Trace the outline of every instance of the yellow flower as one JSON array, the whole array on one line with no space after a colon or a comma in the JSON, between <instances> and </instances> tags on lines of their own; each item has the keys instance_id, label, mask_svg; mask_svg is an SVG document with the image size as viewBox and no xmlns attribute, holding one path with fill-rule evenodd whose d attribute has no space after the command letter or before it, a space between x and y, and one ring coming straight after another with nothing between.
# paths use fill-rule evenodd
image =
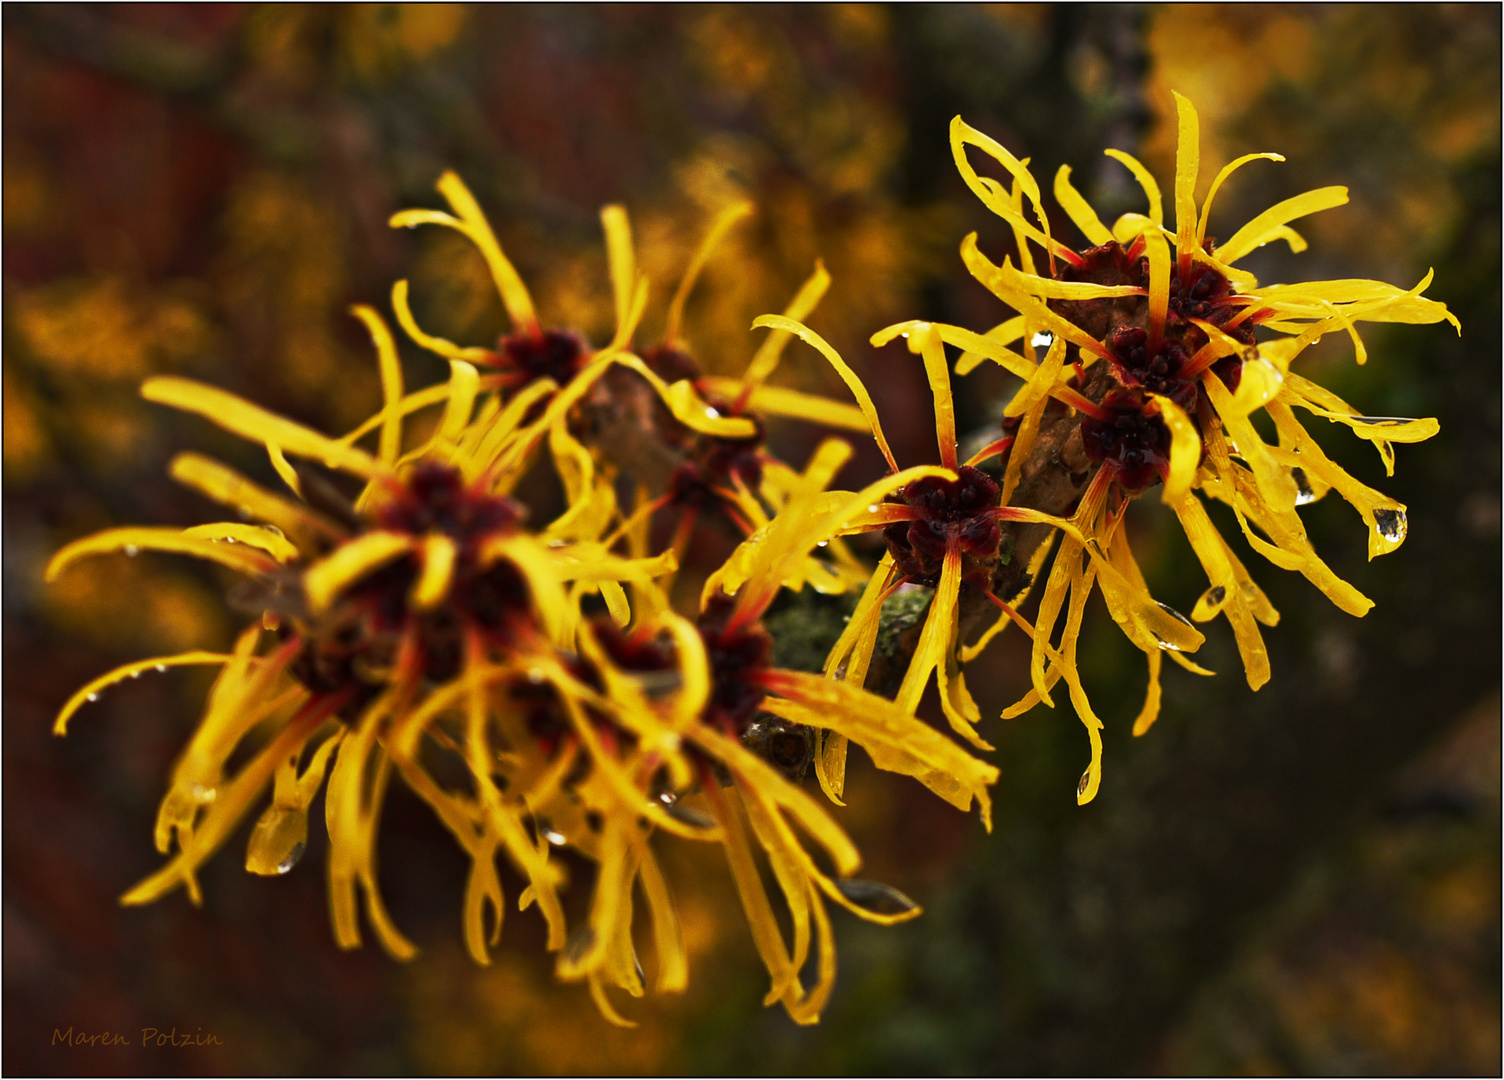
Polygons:
<instances>
[{"instance_id":1,"label":"yellow flower","mask_svg":"<svg viewBox=\"0 0 1504 1080\"><path fill-rule=\"evenodd\" d=\"M503 906L494 857L503 852L529 883L527 894L548 920L550 947L563 947L562 873L535 832L531 805L562 778L555 744L526 726L535 705L528 693L575 643L582 626L576 600L582 587L598 588L621 622L630 617L621 583L670 572L673 555L635 561L611 555L597 540L568 541L588 498L537 537L521 530L522 510L503 495L544 419L518 427L526 398L480 424L468 424L477 389L473 369L458 361L439 428L427 445L401 455L402 386L394 343L374 311L356 309L377 343L386 395L377 455L324 436L214 388L175 378L151 378L142 389L147 399L201 414L237 434L261 443L299 501L266 490L222 464L194 455L181 455L171 466L174 477L263 524L228 522L185 529L121 528L79 540L59 551L47 569L51 579L79 558L114 551L159 550L199 555L246 574L243 599L264 613L227 654L193 652L135 662L93 681L67 702L55 725L61 735L72 713L112 683L149 669L203 663L223 665L201 724L177 765L155 827L157 847L171 860L122 899L144 904L183 884L198 901L197 871L272 785L272 799L252 834L246 864L254 873L285 873L304 850L308 807L330 769L326 799L331 903L337 940L344 948L359 944L358 889L382 945L402 959L415 951L385 914L375 880L375 832L392 767L434 809L474 861L465 907L466 942L480 963L499 930ZM476 790L464 796L442 789L417 751L424 738L463 763ZM360 496L350 502L318 470L290 463L289 457L308 459L366 481ZM506 789L493 780L498 736L507 754ZM240 748L262 741L232 776L227 764Z\"/></svg>"},{"instance_id":2,"label":"yellow flower","mask_svg":"<svg viewBox=\"0 0 1504 1080\"><path fill-rule=\"evenodd\" d=\"M796 1021L814 1022L835 973L833 945L822 896L873 922L894 922L919 914L912 902L880 884L848 880L859 864L857 853L838 826L776 769L742 745L759 710L818 733L817 772L825 792L839 803L848 741L862 746L881 769L911 776L959 809L968 810L975 798L987 828L991 828L988 788L997 778L996 768L975 758L900 706L840 679L771 667L771 640L758 620L781 587L802 575L802 565L817 544L840 533L866 507L909 482L952 475L948 470L920 466L885 478L858 492L808 492L794 499L765 526L754 532L706 583L697 627L710 668L699 725L685 734L733 780L734 802L708 774L702 774L756 943L774 981L767 1001L782 999ZM735 802L739 800L771 865L793 919L794 941L789 949L773 916L743 833ZM804 964L811 917L818 935L820 962L816 985L804 992L797 976ZM789 820L825 849L839 876L825 875L799 842ZM774 746L774 762L801 772L806 758L781 761Z\"/></svg>"},{"instance_id":3,"label":"yellow flower","mask_svg":"<svg viewBox=\"0 0 1504 1080\"><path fill-rule=\"evenodd\" d=\"M681 331L685 304L710 257L731 228L754 211L751 203L738 202L718 213L689 263L668 306L662 340L640 351L647 369L671 384L670 392L699 395L708 418L749 422L752 434L741 436L691 429L663 417L657 408L626 434L626 446L606 454L624 458L635 452L674 453L676 464L662 481L663 494L637 512L650 515L665 508L680 515L671 547L682 555L698 520L721 515L746 535L758 528L795 492L825 486L850 453L839 440L826 440L802 475L776 458L765 445L765 416L788 417L851 430L867 430L864 416L853 406L766 383L778 366L791 335L776 329L763 340L741 378L707 376ZM831 552L837 565L811 559L811 582L825 591L844 591L859 565L838 541ZM813 273L790 301L784 317L806 318L826 293L831 278L818 260ZM625 211L613 212L608 233L614 267L636 265ZM621 399L632 395L621 379L600 383L589 401L605 414L625 412ZM631 467L641 482L655 471L652 462L639 459ZM622 437L597 431L598 443ZM625 280L626 272L614 273L614 280ZM623 347L633 347L631 334Z\"/></svg>"},{"instance_id":4,"label":"yellow flower","mask_svg":"<svg viewBox=\"0 0 1504 1080\"><path fill-rule=\"evenodd\" d=\"M630 342L645 309L648 295L648 278L637 270L628 216L621 206L607 206L601 211L615 304L616 331L609 344L594 351L580 334L559 328L545 329L538 317L530 292L502 249L475 198L456 174L447 171L436 184L454 213L424 209L401 210L389 220L393 228L435 224L455 230L475 244L486 263L513 328L494 348L462 346L425 332L416 322L409 304L409 282L400 279L393 287L392 302L399 324L415 343L451 361L495 370L481 380L481 389L495 389L510 402L524 390L543 394L561 390L549 404L549 429L563 425L565 418L595 382L614 366L629 367L649 382L677 421L700 433L742 439L755 433L749 421L722 417L707 406L687 379L675 379L672 386L630 352Z\"/></svg>"},{"instance_id":5,"label":"yellow flower","mask_svg":"<svg viewBox=\"0 0 1504 1080\"><path fill-rule=\"evenodd\" d=\"M561 473L578 472L585 456L570 422L571 410L586 405L611 429L591 431L599 459L628 459L639 480L659 479L665 491L650 509L641 505L637 512L649 515L668 506L681 514L673 548L682 553L699 514L723 513L745 533L759 526L790 490L808 482L765 450L763 415L791 417L854 430L865 430L863 415L848 405L765 383L780 361L790 335L775 331L762 343L741 379L705 377L681 335L684 307L705 265L726 233L753 210L751 203L736 202L717 215L689 263L667 308L663 340L635 355L632 349L649 297L649 281L638 269L629 216L620 205L601 210L618 329L609 345L593 353L579 334L541 328L530 294L502 250L472 195L456 175L448 172L437 185L454 211L404 210L390 220L394 228L436 223L457 230L475 243L485 259L515 330L494 349L460 346L422 331L410 311L408 282L396 283L391 299L399 321L414 342L455 362L499 371L479 377L480 387L511 395L526 388L544 394L564 388L550 406L548 430ZM786 309L789 317L804 318L821 299L831 279L819 263ZM835 576L832 588L844 588L854 562L843 548L834 553L849 573ZM628 372L646 380L651 390L644 399ZM826 449L818 456L822 469L835 451ZM420 394L412 398L413 405L431 400ZM660 478L660 457L670 462Z\"/></svg>"},{"instance_id":6,"label":"yellow flower","mask_svg":"<svg viewBox=\"0 0 1504 1080\"><path fill-rule=\"evenodd\" d=\"M1062 165L1053 184L1056 200L1093 246L1076 252L1052 236L1037 183L1024 162L956 117L950 134L955 161L970 188L1014 230L1020 263L996 265L980 253L974 233L962 243L962 256L973 275L1019 313L982 336L942 325L936 332L965 350L958 373L990 358L1026 381L1005 412L1018 426L1002 497L1009 499L1053 399L1079 411L1084 449L1096 472L1073 520L1080 535L1063 540L1046 586L1035 636L1032 694L1006 715L1044 699L1054 677L1073 677L1075 637L1086 593L1099 584L1114 618L1149 660L1152 683L1134 731L1145 731L1158 713L1161 650L1187 650L1188 633L1156 614L1118 523L1125 501L1162 481L1164 502L1176 512L1211 583L1191 614L1199 622L1226 613L1254 690L1268 680L1268 659L1256 623L1275 624L1277 614L1190 493L1195 489L1231 505L1250 544L1277 565L1303 573L1343 610L1362 616L1373 604L1316 556L1295 508L1335 489L1357 509L1369 528L1369 558L1398 548L1406 532L1405 507L1355 480L1326 456L1295 417L1295 407L1344 425L1375 445L1392 475L1392 443L1419 441L1437 432L1436 420L1369 417L1288 369L1305 348L1333 330L1348 332L1362 364L1367 354L1353 324L1359 320L1424 323L1455 320L1441 303L1421 297L1432 274L1408 291L1374 281L1346 280L1265 286L1234 264L1264 243L1284 239L1297 253L1307 246L1290 221L1347 202L1346 188L1326 187L1280 202L1239 229L1219 248L1206 236L1212 199L1233 171L1256 159L1284 160L1277 154L1246 154L1221 169L1199 209L1194 198L1199 166L1198 119L1188 100L1176 94L1179 128L1173 229L1165 227L1163 197L1151 174L1126 152L1106 151L1127 166L1148 196L1147 214L1125 213L1109 230L1070 183L1070 169ZM1046 668L1047 642L1068 591L1071 599L1060 651L1067 665ZM977 173L967 156L967 146L979 148L1009 171L1011 187ZM1266 445L1248 417L1262 407L1275 422L1279 445ZM1093 764L1081 784L1082 802L1096 791L1099 753L1093 732ZM1034 360L1035 340L1050 341L1044 361ZM1255 337L1257 327L1285 337ZM1092 557L1083 571L1081 550Z\"/></svg>"},{"instance_id":7,"label":"yellow flower","mask_svg":"<svg viewBox=\"0 0 1504 1080\"><path fill-rule=\"evenodd\" d=\"M500 933L505 901L496 861L502 855L527 882L518 905L541 909L562 978L584 980L606 1018L626 1024L607 996L611 986L639 996L646 989L632 934L632 902L639 885L649 907L659 991L683 991L689 974L671 894L650 844L655 830L723 845L773 986L769 995L802 1024L816 1021L833 985L836 958L826 899L882 924L918 916L918 906L888 886L850 878L861 862L848 836L773 762L742 744L758 711L858 740L882 767L915 776L960 809L978 800L986 818L995 770L887 702L835 681L769 666L770 639L757 620L783 581L796 577L820 536L833 535L842 507L810 520L807 506L827 496L812 482L790 494L786 512L760 532L775 539L739 564L746 588L737 599L711 599L697 623L672 614L656 581L676 568L673 551L647 556L645 530L619 518L584 450L555 457L576 465L570 509L534 536L523 529L523 509L506 497L541 439L562 437L552 409L526 420L549 386L524 387L503 407L474 411L481 384L473 366L457 359L446 392L404 395L394 342L376 313L356 308L376 342L387 406L365 431L379 428L377 454L320 434L214 388L172 377L148 380L146 398L197 413L265 447L296 499L265 490L226 466L193 454L176 459L172 475L256 522L111 530L65 546L47 569L52 578L80 558L115 551L161 550L208 557L246 575L239 599L264 613L227 655L198 651L130 663L84 686L62 710L55 730L109 685L155 667L221 664L202 722L177 765L157 819L156 844L169 861L122 897L125 904L149 903L181 885L199 902L198 869L272 789L249 840L247 869L277 875L296 864L307 842L308 808L325 781L330 895L336 940L345 948L360 944L359 902L383 947L402 960L416 953L381 904L374 845L386 789L394 772L432 809L473 861L462 914L467 949L483 965ZM568 879L552 848L576 850L598 866L587 916L570 932L559 893ZM442 401L445 413L428 443L402 454L402 416ZM792 916L793 941L786 944L757 871L755 848L765 852ZM366 481L350 501L318 470L288 459L307 459ZM579 600L598 588L611 617L583 618ZM828 874L802 844L801 833L822 847L836 873ZM819 955L814 985L800 982L812 948ZM868 500L908 475L845 499ZM439 778L459 770L468 780L457 788Z\"/></svg>"},{"instance_id":8,"label":"yellow flower","mask_svg":"<svg viewBox=\"0 0 1504 1080\"><path fill-rule=\"evenodd\" d=\"M977 464L1003 451L1011 440L1002 440L985 447L964 464L959 461L952 396L941 328L922 322L901 323L874 334L871 342L878 347L901 335L922 358L933 395L941 469L899 470L866 387L834 349L815 332L788 317L764 316L754 323L794 333L821 352L852 391L892 472L866 498L848 507L829 535L882 529L889 551L875 570L847 626L827 660L826 671L860 687L866 679L876 641L883 602L902 585L925 585L935 590L919 640L894 701L901 712L912 715L934 672L945 714L952 728L982 750L992 749L975 731L981 713L966 686L959 662L960 611L964 589L1010 611L1009 605L993 593L994 574L1000 568L1001 522L1038 523L1073 529L1071 522L1038 511L1004 505L1001 489ZM837 740L822 755L821 779L828 791L839 792L845 745ZM839 505L850 493L829 493L819 507ZM807 534L822 540L822 530L810 528Z\"/></svg>"}]
</instances>

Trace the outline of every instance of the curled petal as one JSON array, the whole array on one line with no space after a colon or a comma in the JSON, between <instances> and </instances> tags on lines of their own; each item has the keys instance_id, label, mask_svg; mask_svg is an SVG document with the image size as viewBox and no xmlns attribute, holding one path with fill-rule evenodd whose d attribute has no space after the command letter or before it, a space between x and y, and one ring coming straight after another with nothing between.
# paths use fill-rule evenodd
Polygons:
<instances>
[{"instance_id":1,"label":"curled petal","mask_svg":"<svg viewBox=\"0 0 1504 1080\"><path fill-rule=\"evenodd\" d=\"M188 554L214 561L244 573L264 575L274 572L278 567L277 561L247 544L223 543L189 534L177 529L153 527L128 527L107 530L73 542L57 552L49 562L44 575L46 582L54 581L67 566L87 556L122 550L132 555L138 550L150 550Z\"/></svg>"},{"instance_id":2,"label":"curled petal","mask_svg":"<svg viewBox=\"0 0 1504 1080\"><path fill-rule=\"evenodd\" d=\"M327 610L339 593L362 577L414 549L416 542L411 536L396 532L372 531L350 541L309 569L303 580L311 612L316 614Z\"/></svg>"},{"instance_id":3,"label":"curled petal","mask_svg":"<svg viewBox=\"0 0 1504 1080\"><path fill-rule=\"evenodd\" d=\"M228 392L190 380L169 376L158 376L146 380L140 393L148 400L202 415L225 429L253 441L275 444L286 452L320 460L329 468L338 468L368 478L383 474L382 466L368 454L262 409Z\"/></svg>"}]
</instances>

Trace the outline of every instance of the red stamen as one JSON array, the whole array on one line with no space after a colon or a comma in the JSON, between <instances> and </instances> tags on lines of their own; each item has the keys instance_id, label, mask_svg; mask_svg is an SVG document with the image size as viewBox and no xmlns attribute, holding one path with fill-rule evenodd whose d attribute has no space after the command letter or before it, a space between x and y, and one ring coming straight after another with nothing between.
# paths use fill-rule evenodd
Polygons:
<instances>
[{"instance_id":1,"label":"red stamen","mask_svg":"<svg viewBox=\"0 0 1504 1080\"><path fill-rule=\"evenodd\" d=\"M676 557L682 560L682 557L691 537L697 512L693 510L687 510L677 526L670 546L675 553Z\"/></svg>"},{"instance_id":2,"label":"red stamen","mask_svg":"<svg viewBox=\"0 0 1504 1080\"><path fill-rule=\"evenodd\" d=\"M1223 325L1223 329L1232 329L1249 320L1258 321L1275 314L1272 308L1257 308L1258 298L1254 297L1232 297L1226 302L1231 303L1241 301L1246 305L1240 313Z\"/></svg>"},{"instance_id":3,"label":"red stamen","mask_svg":"<svg viewBox=\"0 0 1504 1080\"><path fill-rule=\"evenodd\" d=\"M868 512L874 515L862 531L899 522L912 522L922 517L918 511L906 504L880 504L877 510Z\"/></svg>"},{"instance_id":4,"label":"red stamen","mask_svg":"<svg viewBox=\"0 0 1504 1080\"><path fill-rule=\"evenodd\" d=\"M999 439L985 446L969 459L965 464L969 466L975 466L979 463L992 457L1000 455L1008 450L1017 437L1010 435Z\"/></svg>"},{"instance_id":5,"label":"red stamen","mask_svg":"<svg viewBox=\"0 0 1504 1080\"><path fill-rule=\"evenodd\" d=\"M1058 253L1060 257L1070 264L1073 268L1080 269L1087 265L1086 261L1081 255L1065 246L1061 243L1058 247ZM1052 262L1051 271L1054 276L1054 267Z\"/></svg>"},{"instance_id":6,"label":"red stamen","mask_svg":"<svg viewBox=\"0 0 1504 1080\"><path fill-rule=\"evenodd\" d=\"M1219 359L1216 342L1209 342L1198 350L1186 364L1177 377L1182 380L1188 381L1197 377Z\"/></svg>"},{"instance_id":7,"label":"red stamen","mask_svg":"<svg viewBox=\"0 0 1504 1080\"><path fill-rule=\"evenodd\" d=\"M327 718L336 714L346 706L354 696L355 687L346 687L329 694L317 695L310 698L301 706L288 723L288 727L297 726L305 726L310 734Z\"/></svg>"},{"instance_id":8,"label":"red stamen","mask_svg":"<svg viewBox=\"0 0 1504 1080\"><path fill-rule=\"evenodd\" d=\"M1106 422L1112 420L1114 415L1109 413L1077 391L1062 386L1051 389L1051 394L1059 400L1075 409L1100 421Z\"/></svg>"},{"instance_id":9,"label":"red stamen","mask_svg":"<svg viewBox=\"0 0 1504 1080\"><path fill-rule=\"evenodd\" d=\"M742 388L738 396L733 403L730 409L730 415L735 416L740 416L746 408L754 388L751 384L744 381Z\"/></svg>"}]
</instances>

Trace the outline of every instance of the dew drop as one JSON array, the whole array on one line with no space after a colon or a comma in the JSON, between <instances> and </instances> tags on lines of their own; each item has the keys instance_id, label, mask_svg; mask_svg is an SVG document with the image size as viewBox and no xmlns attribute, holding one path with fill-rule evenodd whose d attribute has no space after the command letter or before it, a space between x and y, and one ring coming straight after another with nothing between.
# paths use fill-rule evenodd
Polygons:
<instances>
[{"instance_id":1,"label":"dew drop","mask_svg":"<svg viewBox=\"0 0 1504 1080\"><path fill-rule=\"evenodd\" d=\"M208 804L214 802L217 797L217 788L195 783L190 790L190 794L193 800L200 804Z\"/></svg>"},{"instance_id":2,"label":"dew drop","mask_svg":"<svg viewBox=\"0 0 1504 1080\"><path fill-rule=\"evenodd\" d=\"M133 680L139 678L141 673L140 671L131 671L128 677Z\"/></svg>"},{"instance_id":3,"label":"dew drop","mask_svg":"<svg viewBox=\"0 0 1504 1080\"><path fill-rule=\"evenodd\" d=\"M1295 467L1290 471L1297 488L1296 505L1304 505L1316 500L1316 494L1311 486L1303 469L1299 467Z\"/></svg>"},{"instance_id":4,"label":"dew drop","mask_svg":"<svg viewBox=\"0 0 1504 1080\"><path fill-rule=\"evenodd\" d=\"M1218 585L1210 589L1206 595L1208 603L1214 606L1222 604L1226 595L1226 590L1224 586Z\"/></svg>"},{"instance_id":5,"label":"dew drop","mask_svg":"<svg viewBox=\"0 0 1504 1080\"><path fill-rule=\"evenodd\" d=\"M285 858L276 865L276 874L284 874L290 871L300 860L306 849L305 843L297 842Z\"/></svg>"},{"instance_id":6,"label":"dew drop","mask_svg":"<svg viewBox=\"0 0 1504 1080\"><path fill-rule=\"evenodd\" d=\"M222 538L224 543L230 544L234 544L238 542L233 536L227 536Z\"/></svg>"},{"instance_id":7,"label":"dew drop","mask_svg":"<svg viewBox=\"0 0 1504 1080\"><path fill-rule=\"evenodd\" d=\"M1353 416L1352 420L1366 425L1387 427L1400 426L1415 422L1412 418L1373 416Z\"/></svg>"},{"instance_id":8,"label":"dew drop","mask_svg":"<svg viewBox=\"0 0 1504 1080\"><path fill-rule=\"evenodd\" d=\"M158 664L154 666L156 671L160 673L166 672L168 666L164 664Z\"/></svg>"},{"instance_id":9,"label":"dew drop","mask_svg":"<svg viewBox=\"0 0 1504 1080\"><path fill-rule=\"evenodd\" d=\"M545 839L556 846L564 846L567 842L567 838L562 834L553 829L549 829L544 832Z\"/></svg>"},{"instance_id":10,"label":"dew drop","mask_svg":"<svg viewBox=\"0 0 1504 1080\"><path fill-rule=\"evenodd\" d=\"M917 911L918 905L910 898L897 889L883 883L868 880L849 879L835 881L837 888L847 899L860 908L882 916L897 916Z\"/></svg>"},{"instance_id":11,"label":"dew drop","mask_svg":"<svg viewBox=\"0 0 1504 1080\"><path fill-rule=\"evenodd\" d=\"M568 939L563 950L562 962L567 965L577 964L588 953L595 943L596 937L594 929L589 926L584 926L575 931Z\"/></svg>"},{"instance_id":12,"label":"dew drop","mask_svg":"<svg viewBox=\"0 0 1504 1080\"><path fill-rule=\"evenodd\" d=\"M721 413L713 407L706 406L705 413L708 418L715 419L721 417Z\"/></svg>"},{"instance_id":13,"label":"dew drop","mask_svg":"<svg viewBox=\"0 0 1504 1080\"><path fill-rule=\"evenodd\" d=\"M664 810L669 816L682 823L696 829L709 830L715 827L715 821L707 815L691 807L676 802L664 805Z\"/></svg>"},{"instance_id":14,"label":"dew drop","mask_svg":"<svg viewBox=\"0 0 1504 1080\"><path fill-rule=\"evenodd\" d=\"M137 545L129 544L124 546L123 551L129 557L135 557L139 552L139 548Z\"/></svg>"},{"instance_id":15,"label":"dew drop","mask_svg":"<svg viewBox=\"0 0 1504 1080\"><path fill-rule=\"evenodd\" d=\"M1088 789L1090 783L1091 771L1089 767L1082 775L1078 782L1077 791L1078 798L1084 796Z\"/></svg>"},{"instance_id":16,"label":"dew drop","mask_svg":"<svg viewBox=\"0 0 1504 1080\"><path fill-rule=\"evenodd\" d=\"M829 540L822 540L817 543L817 547L823 548L828 546Z\"/></svg>"},{"instance_id":17,"label":"dew drop","mask_svg":"<svg viewBox=\"0 0 1504 1080\"><path fill-rule=\"evenodd\" d=\"M1034 347L1041 347L1048 348L1053 342L1053 335L1045 332L1036 332L1031 339L1031 345Z\"/></svg>"},{"instance_id":18,"label":"dew drop","mask_svg":"<svg viewBox=\"0 0 1504 1080\"><path fill-rule=\"evenodd\" d=\"M1381 536L1391 543L1397 544L1403 541L1407 533L1407 519L1404 511L1380 508L1374 511L1374 518L1376 527Z\"/></svg>"},{"instance_id":19,"label":"dew drop","mask_svg":"<svg viewBox=\"0 0 1504 1080\"><path fill-rule=\"evenodd\" d=\"M538 685L545 682L545 674L541 668L534 667L529 669L526 673L526 678L528 682L534 685Z\"/></svg>"},{"instance_id":20,"label":"dew drop","mask_svg":"<svg viewBox=\"0 0 1504 1080\"><path fill-rule=\"evenodd\" d=\"M98 692L92 692L86 696L89 702L94 702L98 701L100 696Z\"/></svg>"},{"instance_id":21,"label":"dew drop","mask_svg":"<svg viewBox=\"0 0 1504 1080\"><path fill-rule=\"evenodd\" d=\"M1159 608L1167 614L1189 627L1195 626L1186 616L1162 602L1157 602Z\"/></svg>"},{"instance_id":22,"label":"dew drop","mask_svg":"<svg viewBox=\"0 0 1504 1080\"><path fill-rule=\"evenodd\" d=\"M874 513L878 511L879 507L875 504L870 504L867 509L867 512Z\"/></svg>"}]
</instances>

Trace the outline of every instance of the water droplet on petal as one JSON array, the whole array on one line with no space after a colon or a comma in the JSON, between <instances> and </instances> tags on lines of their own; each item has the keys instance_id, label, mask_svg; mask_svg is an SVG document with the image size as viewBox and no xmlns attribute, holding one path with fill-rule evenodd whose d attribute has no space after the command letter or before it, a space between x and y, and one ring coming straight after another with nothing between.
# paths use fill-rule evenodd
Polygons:
<instances>
[{"instance_id":1,"label":"water droplet on petal","mask_svg":"<svg viewBox=\"0 0 1504 1080\"><path fill-rule=\"evenodd\" d=\"M1159 608L1172 617L1189 627L1193 627L1193 623L1184 615L1162 602L1157 602Z\"/></svg>"},{"instance_id":2,"label":"water droplet on petal","mask_svg":"<svg viewBox=\"0 0 1504 1080\"><path fill-rule=\"evenodd\" d=\"M872 504L867 507L867 512L874 513L878 511L879 507L875 504Z\"/></svg>"},{"instance_id":3,"label":"water droplet on petal","mask_svg":"<svg viewBox=\"0 0 1504 1080\"><path fill-rule=\"evenodd\" d=\"M572 933L566 942L561 959L562 964L573 965L578 963L588 953L595 943L596 937L594 929L589 926L584 926Z\"/></svg>"},{"instance_id":4,"label":"water droplet on petal","mask_svg":"<svg viewBox=\"0 0 1504 1080\"><path fill-rule=\"evenodd\" d=\"M1381 508L1374 511L1374 517L1376 528L1383 538L1393 544L1397 544L1403 541L1407 533L1407 520L1405 511Z\"/></svg>"},{"instance_id":5,"label":"water droplet on petal","mask_svg":"<svg viewBox=\"0 0 1504 1080\"><path fill-rule=\"evenodd\" d=\"M1350 419L1356 422L1373 426L1402 426L1416 421L1410 418L1377 416L1355 416Z\"/></svg>"},{"instance_id":6,"label":"water droplet on petal","mask_svg":"<svg viewBox=\"0 0 1504 1080\"><path fill-rule=\"evenodd\" d=\"M208 804L213 802L217 797L217 789L213 787L195 783L190 790L191 797L197 802L201 804Z\"/></svg>"},{"instance_id":7,"label":"water droplet on petal","mask_svg":"<svg viewBox=\"0 0 1504 1080\"><path fill-rule=\"evenodd\" d=\"M564 846L567 842L566 836L554 830L550 829L545 831L544 836L550 843L556 846Z\"/></svg>"},{"instance_id":8,"label":"water droplet on petal","mask_svg":"<svg viewBox=\"0 0 1504 1080\"><path fill-rule=\"evenodd\" d=\"M713 407L706 406L705 413L708 418L716 419L721 417L721 413Z\"/></svg>"},{"instance_id":9,"label":"water droplet on petal","mask_svg":"<svg viewBox=\"0 0 1504 1080\"><path fill-rule=\"evenodd\" d=\"M1078 798L1084 796L1087 791L1090 784L1091 772L1089 767L1082 775L1078 782L1077 793Z\"/></svg>"},{"instance_id":10,"label":"water droplet on petal","mask_svg":"<svg viewBox=\"0 0 1504 1080\"><path fill-rule=\"evenodd\" d=\"M822 540L817 543L817 547L823 548L828 546L829 540Z\"/></svg>"},{"instance_id":11,"label":"water droplet on petal","mask_svg":"<svg viewBox=\"0 0 1504 1080\"><path fill-rule=\"evenodd\" d=\"M289 872L300 860L306 849L305 843L300 842L295 844L288 854L276 867L276 873L283 874Z\"/></svg>"},{"instance_id":12,"label":"water droplet on petal","mask_svg":"<svg viewBox=\"0 0 1504 1080\"><path fill-rule=\"evenodd\" d=\"M540 668L535 667L529 669L525 676L529 683L536 685L546 682L544 671Z\"/></svg>"},{"instance_id":13,"label":"water droplet on petal","mask_svg":"<svg viewBox=\"0 0 1504 1080\"><path fill-rule=\"evenodd\" d=\"M235 537L231 536L227 536L222 538L225 543L229 544L233 544L238 542Z\"/></svg>"},{"instance_id":14,"label":"water droplet on petal","mask_svg":"<svg viewBox=\"0 0 1504 1080\"><path fill-rule=\"evenodd\" d=\"M883 883L866 880L849 879L835 881L836 889L856 906L880 916L898 916L918 911L918 905L899 890Z\"/></svg>"},{"instance_id":15,"label":"water droplet on petal","mask_svg":"<svg viewBox=\"0 0 1504 1080\"><path fill-rule=\"evenodd\" d=\"M141 673L140 671L131 671L128 677L131 679L138 679Z\"/></svg>"},{"instance_id":16,"label":"water droplet on petal","mask_svg":"<svg viewBox=\"0 0 1504 1080\"><path fill-rule=\"evenodd\" d=\"M139 552L139 546L132 544L127 544L123 549L125 554L130 557L136 556Z\"/></svg>"},{"instance_id":17,"label":"water droplet on petal","mask_svg":"<svg viewBox=\"0 0 1504 1080\"><path fill-rule=\"evenodd\" d=\"M1053 338L1052 334L1045 332L1036 332L1031 339L1031 345L1034 347L1041 347L1048 348L1053 342Z\"/></svg>"},{"instance_id":18,"label":"water droplet on petal","mask_svg":"<svg viewBox=\"0 0 1504 1080\"><path fill-rule=\"evenodd\" d=\"M1296 505L1304 505L1314 501L1317 497L1303 469L1299 467L1295 467L1290 470L1297 489Z\"/></svg>"},{"instance_id":19,"label":"water droplet on petal","mask_svg":"<svg viewBox=\"0 0 1504 1080\"><path fill-rule=\"evenodd\" d=\"M98 692L92 692L86 696L89 702L94 702L98 701L100 696Z\"/></svg>"},{"instance_id":20,"label":"water droplet on petal","mask_svg":"<svg viewBox=\"0 0 1504 1080\"><path fill-rule=\"evenodd\" d=\"M160 673L167 671L167 665L163 664L158 664L154 666L156 671Z\"/></svg>"},{"instance_id":21,"label":"water droplet on petal","mask_svg":"<svg viewBox=\"0 0 1504 1080\"><path fill-rule=\"evenodd\" d=\"M715 828L716 822L707 815L691 807L676 802L664 805L663 810L671 817L677 821L696 829L707 830Z\"/></svg>"},{"instance_id":22,"label":"water droplet on petal","mask_svg":"<svg viewBox=\"0 0 1504 1080\"><path fill-rule=\"evenodd\" d=\"M1220 605L1225 600L1226 590L1224 586L1218 585L1209 589L1206 595L1208 602L1213 605Z\"/></svg>"}]
</instances>

